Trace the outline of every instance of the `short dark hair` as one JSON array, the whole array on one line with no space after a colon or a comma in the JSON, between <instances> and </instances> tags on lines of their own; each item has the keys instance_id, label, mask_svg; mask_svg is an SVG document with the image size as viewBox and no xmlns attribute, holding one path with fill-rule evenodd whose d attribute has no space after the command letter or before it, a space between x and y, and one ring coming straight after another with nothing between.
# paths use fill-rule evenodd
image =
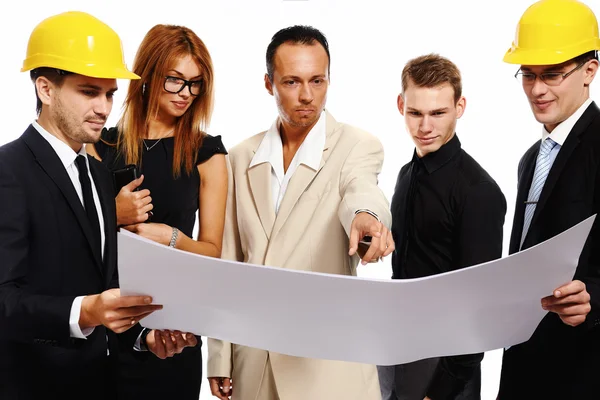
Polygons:
<instances>
[{"instance_id":1,"label":"short dark hair","mask_svg":"<svg viewBox=\"0 0 600 400\"><path fill-rule=\"evenodd\" d=\"M454 99L457 103L462 94L462 83L461 74L457 66L448 59L437 54L432 53L409 60L402 71L402 94L406 91L411 80L416 87L433 88L447 83L451 85L454 91Z\"/></svg>"},{"instance_id":2,"label":"short dark hair","mask_svg":"<svg viewBox=\"0 0 600 400\"><path fill-rule=\"evenodd\" d=\"M53 83L59 87L62 85L66 76L73 73L59 69L47 67L40 67L34 69L30 71L30 78L34 84L34 88L36 96L36 112L39 117L42 110L42 103L37 92L37 88L35 86L35 82L38 78L43 76Z\"/></svg>"},{"instance_id":3,"label":"short dark hair","mask_svg":"<svg viewBox=\"0 0 600 400\"><path fill-rule=\"evenodd\" d=\"M576 57L571 60L578 65L594 59L598 61L598 54L597 50L594 50L587 52Z\"/></svg>"},{"instance_id":4,"label":"short dark hair","mask_svg":"<svg viewBox=\"0 0 600 400\"><path fill-rule=\"evenodd\" d=\"M329 73L330 61L330 54L327 40L324 34L317 29L310 26L300 25L296 25L279 30L273 37L267 49L266 56L267 74L270 80L273 81L275 53L279 46L285 43L308 45L312 45L316 42L322 45L326 52L328 59L328 71Z\"/></svg>"}]
</instances>

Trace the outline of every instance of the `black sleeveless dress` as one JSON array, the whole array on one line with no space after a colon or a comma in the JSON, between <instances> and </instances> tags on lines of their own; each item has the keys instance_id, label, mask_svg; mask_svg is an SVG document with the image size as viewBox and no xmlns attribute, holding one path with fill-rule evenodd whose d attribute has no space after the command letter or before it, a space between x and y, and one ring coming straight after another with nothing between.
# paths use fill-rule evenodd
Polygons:
<instances>
[{"instance_id":1,"label":"black sleeveless dress","mask_svg":"<svg viewBox=\"0 0 600 400\"><path fill-rule=\"evenodd\" d=\"M119 399L131 400L136 399L164 399L198 400L202 378L201 338L197 337L198 345L193 348L186 348L182 353L163 361L150 352L120 351L118 358L118 381ZM153 212L152 222L163 223L177 228L191 238L199 205L200 176L196 167L189 176L184 170L176 180L173 176L172 167L174 151L174 137L170 137L157 140L145 140L146 144L151 150L143 149L140 171L145 177L140 189L148 189L152 198ZM103 162L111 171L125 167L124 157L116 152L116 148L113 144L117 142L118 132L115 128L103 130L101 139L95 147ZM198 152L196 164L201 164L216 154L228 154L219 136L206 135Z\"/></svg>"}]
</instances>

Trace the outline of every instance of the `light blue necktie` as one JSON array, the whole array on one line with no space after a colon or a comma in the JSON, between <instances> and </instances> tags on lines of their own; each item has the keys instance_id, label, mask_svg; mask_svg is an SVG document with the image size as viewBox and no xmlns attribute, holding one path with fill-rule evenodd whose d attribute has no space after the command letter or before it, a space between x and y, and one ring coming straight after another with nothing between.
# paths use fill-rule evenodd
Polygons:
<instances>
[{"instance_id":1,"label":"light blue necktie","mask_svg":"<svg viewBox=\"0 0 600 400\"><path fill-rule=\"evenodd\" d=\"M526 205L524 222L520 246L521 247L529 229L536 207L538 201L547 177L552 165L553 160L550 156L551 150L558 144L550 138L546 138L542 143L537 157L535 170Z\"/></svg>"}]
</instances>

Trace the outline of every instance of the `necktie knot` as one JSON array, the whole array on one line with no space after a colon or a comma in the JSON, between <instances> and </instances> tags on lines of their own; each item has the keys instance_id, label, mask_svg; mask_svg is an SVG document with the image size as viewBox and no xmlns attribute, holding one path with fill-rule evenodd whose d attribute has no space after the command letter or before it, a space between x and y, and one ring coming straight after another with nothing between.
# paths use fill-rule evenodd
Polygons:
<instances>
[{"instance_id":1,"label":"necktie knot","mask_svg":"<svg viewBox=\"0 0 600 400\"><path fill-rule=\"evenodd\" d=\"M545 156L547 156L551 151L557 144L557 143L550 138L548 136L542 143L540 149L540 155Z\"/></svg>"},{"instance_id":2,"label":"necktie knot","mask_svg":"<svg viewBox=\"0 0 600 400\"><path fill-rule=\"evenodd\" d=\"M86 174L87 176L88 170L86 160L84 156L82 155L78 155L75 160L77 168L79 172L79 174Z\"/></svg>"}]
</instances>

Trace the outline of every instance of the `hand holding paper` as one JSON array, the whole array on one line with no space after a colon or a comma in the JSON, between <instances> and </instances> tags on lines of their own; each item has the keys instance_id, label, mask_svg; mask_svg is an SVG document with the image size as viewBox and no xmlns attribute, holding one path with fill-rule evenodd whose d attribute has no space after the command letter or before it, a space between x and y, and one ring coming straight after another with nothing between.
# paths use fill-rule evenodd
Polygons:
<instances>
[{"instance_id":1,"label":"hand holding paper","mask_svg":"<svg viewBox=\"0 0 600 400\"><path fill-rule=\"evenodd\" d=\"M564 323L573 327L579 325L585 321L587 314L591 311L590 296L586 289L585 284L579 280L575 280L568 283L555 290L552 295L542 299L542 307L546 310L552 312L557 313Z\"/></svg>"},{"instance_id":2,"label":"hand holding paper","mask_svg":"<svg viewBox=\"0 0 600 400\"><path fill-rule=\"evenodd\" d=\"M148 348L151 352L155 354L158 358L163 359L174 356L175 354L179 354L183 351L185 347L193 347L197 345L197 338L192 334L176 331L172 332L167 330L163 331L157 330L152 330L148 335L146 339Z\"/></svg>"}]
</instances>

